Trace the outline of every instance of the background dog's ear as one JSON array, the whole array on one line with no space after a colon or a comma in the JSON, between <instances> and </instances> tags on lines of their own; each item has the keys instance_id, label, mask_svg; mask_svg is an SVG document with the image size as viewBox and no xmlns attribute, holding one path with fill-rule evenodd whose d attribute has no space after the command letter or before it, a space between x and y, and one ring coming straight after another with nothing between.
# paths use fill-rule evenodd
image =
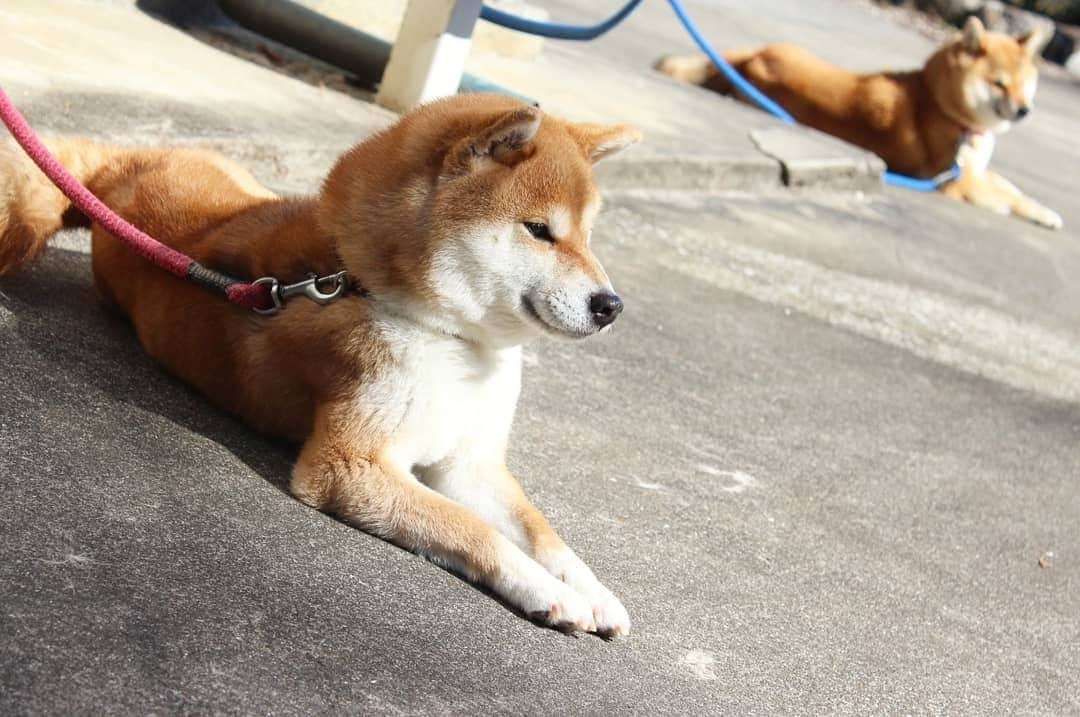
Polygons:
<instances>
[{"instance_id":1,"label":"background dog's ear","mask_svg":"<svg viewBox=\"0 0 1080 717\"><path fill-rule=\"evenodd\" d=\"M985 27L978 17L973 15L968 17L963 26L962 31L962 40L964 49L968 52L974 55L982 54L983 48L983 41L985 33Z\"/></svg>"},{"instance_id":2,"label":"background dog's ear","mask_svg":"<svg viewBox=\"0 0 1080 717\"><path fill-rule=\"evenodd\" d=\"M642 137L641 132L636 128L625 125L604 125L584 123L570 125L572 134L588 159L593 163L618 152L640 141Z\"/></svg>"},{"instance_id":3,"label":"background dog's ear","mask_svg":"<svg viewBox=\"0 0 1080 717\"><path fill-rule=\"evenodd\" d=\"M541 111L535 107L523 107L507 113L477 134L466 138L457 144L448 155L445 168L450 173L461 173L470 171L483 162L492 161L508 166L512 166L529 155L530 145L539 128L541 120Z\"/></svg>"}]
</instances>

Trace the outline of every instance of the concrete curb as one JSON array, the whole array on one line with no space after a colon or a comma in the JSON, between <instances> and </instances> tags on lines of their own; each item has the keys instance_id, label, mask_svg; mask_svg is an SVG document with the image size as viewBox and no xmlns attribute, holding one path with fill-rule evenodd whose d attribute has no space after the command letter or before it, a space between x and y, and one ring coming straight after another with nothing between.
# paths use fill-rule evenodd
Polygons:
<instances>
[{"instance_id":1,"label":"concrete curb","mask_svg":"<svg viewBox=\"0 0 1080 717\"><path fill-rule=\"evenodd\" d=\"M773 159L763 155L758 158L743 155L669 156L657 155L637 158L631 151L627 156L596 165L596 175L600 185L606 189L662 189L678 191L705 191L773 189L782 186L782 167Z\"/></svg>"},{"instance_id":2,"label":"concrete curb","mask_svg":"<svg viewBox=\"0 0 1080 717\"><path fill-rule=\"evenodd\" d=\"M597 166L596 173L603 187L613 189L665 190L684 191L763 190L784 187L841 191L878 191L883 187L884 162L874 154L808 127L786 125L749 130L748 136L757 151L756 155L738 152L700 155L655 154L650 156L635 156L634 152Z\"/></svg>"},{"instance_id":3,"label":"concrete curb","mask_svg":"<svg viewBox=\"0 0 1080 717\"><path fill-rule=\"evenodd\" d=\"M886 167L884 161L872 153L811 128L790 126L751 130L750 138L762 153L777 160L781 166L783 183L788 186L803 188L807 187L864 191L880 189Z\"/></svg>"}]
</instances>

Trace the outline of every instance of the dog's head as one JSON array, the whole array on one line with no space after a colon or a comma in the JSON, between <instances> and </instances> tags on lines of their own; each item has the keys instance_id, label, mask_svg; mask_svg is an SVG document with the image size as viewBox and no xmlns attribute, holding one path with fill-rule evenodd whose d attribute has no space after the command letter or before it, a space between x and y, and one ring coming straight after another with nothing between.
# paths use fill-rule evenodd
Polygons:
<instances>
[{"instance_id":1,"label":"dog's head","mask_svg":"<svg viewBox=\"0 0 1080 717\"><path fill-rule=\"evenodd\" d=\"M944 107L957 113L959 122L974 129L1000 133L1008 130L1012 123L1024 117L1032 110L1037 83L1037 71L1034 58L1041 44L1041 37L1034 31L1017 38L1003 34L988 32L977 17L968 18L961 32L943 51L947 62L939 64L945 71L939 74L935 91Z\"/></svg>"},{"instance_id":2,"label":"dog's head","mask_svg":"<svg viewBox=\"0 0 1080 717\"><path fill-rule=\"evenodd\" d=\"M420 108L372 143L396 142L381 159L371 154L367 159L406 164L407 171L385 173L385 167L366 168L360 162L336 180L333 172L324 191L323 217L328 213L327 197L340 197L330 205L339 217L368 217L361 222L379 237L344 237L347 227L334 220L340 252L347 265L375 295L417 320L447 332L492 345L518 344L540 334L580 339L607 329L623 308L589 242L600 204L591 164L639 140L639 131L628 127L569 123L542 113L538 109L504 97L471 95L448 98ZM382 175L380 187L355 177L366 172ZM353 191L338 192L334 185L352 186Z\"/></svg>"}]
</instances>

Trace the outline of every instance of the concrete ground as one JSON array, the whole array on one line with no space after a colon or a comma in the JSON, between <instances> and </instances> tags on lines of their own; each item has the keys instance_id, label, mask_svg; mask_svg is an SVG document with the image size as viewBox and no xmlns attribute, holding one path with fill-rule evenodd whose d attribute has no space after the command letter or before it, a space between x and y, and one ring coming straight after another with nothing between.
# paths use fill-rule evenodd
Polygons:
<instances>
[{"instance_id":1,"label":"concrete ground","mask_svg":"<svg viewBox=\"0 0 1080 717\"><path fill-rule=\"evenodd\" d=\"M1080 714L1080 212L1071 180L1080 166L1075 133L1080 91L1046 76L1033 118L999 142L998 169L1065 216L1066 230L1055 233L926 194L824 190L686 191L612 182L593 242L629 306L612 335L580 344L539 343L531 348L511 453L512 466L562 533L627 605L635 625L629 639L611 643L539 629L449 573L304 507L282 491L293 453L224 416L142 356L128 327L99 306L91 286L85 232L67 232L39 262L0 283L0 711L6 714L123 713L429 714L1000 713ZM272 188L312 192L338 151L393 119L379 109L223 54L137 11L126 1L8 0L0 10L0 81L39 129L133 143L210 144L245 162ZM813 3L686 3L725 46L791 38L854 63L916 61L933 44L853 0ZM654 45L685 49L661 2L649 1L624 32L592 45L544 49L556 69L569 54L625 69L625 81L647 89ZM690 147L734 146L746 138L725 101L686 91L718 117L716 133L687 137ZM552 17L575 20L570 3L550 3ZM624 106L590 106L619 122Z\"/></svg>"}]
</instances>

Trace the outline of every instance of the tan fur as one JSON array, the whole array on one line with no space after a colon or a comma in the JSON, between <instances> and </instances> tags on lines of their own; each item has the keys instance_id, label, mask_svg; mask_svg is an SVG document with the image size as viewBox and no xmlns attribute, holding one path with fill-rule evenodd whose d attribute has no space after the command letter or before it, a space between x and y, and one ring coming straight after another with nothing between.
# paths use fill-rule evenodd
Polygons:
<instances>
[{"instance_id":1,"label":"tan fur","mask_svg":"<svg viewBox=\"0 0 1080 717\"><path fill-rule=\"evenodd\" d=\"M360 402L357 398L402 370L402 355L387 343L386 322L415 323L385 307L418 305L437 320L440 308L427 272L444 242L487 221L524 222L554 203L573 211L573 230L559 241L558 255L588 276L605 276L586 242L597 200L590 163L639 139L633 128L570 124L505 97L476 95L451 98L420 107L386 130L348 151L332 169L318 197L279 199L226 158L202 150L122 149L69 138L49 143L64 164L109 206L146 232L212 268L246 279L272 275L286 283L345 269L370 295L352 294L326 307L297 298L275 317L260 317L150 265L96 225L92 227L92 267L100 293L129 317L147 354L257 429L302 444L290 489L300 500L455 569L515 600L515 595L555 595L535 611L523 597L519 606L550 624L617 633L628 630L625 612L598 582L555 588L521 549L541 560L561 547L560 564L580 564L528 499L504 465L505 442L495 438L495 452L474 468L475 481L493 494L496 516L504 514L527 538L517 545L467 506L429 489L388 453L404 405ZM0 273L31 259L60 226L69 204L16 149L0 153ZM583 615L575 601L595 600ZM469 336L442 338L469 346ZM593 576L581 563L576 576Z\"/></svg>"},{"instance_id":2,"label":"tan fur","mask_svg":"<svg viewBox=\"0 0 1080 717\"><path fill-rule=\"evenodd\" d=\"M742 50L725 53L725 59L745 78L801 122L874 152L885 161L890 170L915 177L932 178L948 169L956 160L958 147L967 134L995 131L1031 108L1029 92L1038 75L1032 56L1039 40L1031 35L1020 39L985 31L977 19L971 18L963 31L932 55L919 71L856 74L833 65L796 45L771 45L758 50ZM1049 226L1060 226L1060 219L1030 199L1019 200L989 174L963 167L964 178L946 191L946 195L980 204L1006 205L1015 214ZM703 55L662 57L656 69L676 78L728 95L732 89L723 74ZM1003 116L988 116L973 106L973 96L986 91Z\"/></svg>"}]
</instances>

